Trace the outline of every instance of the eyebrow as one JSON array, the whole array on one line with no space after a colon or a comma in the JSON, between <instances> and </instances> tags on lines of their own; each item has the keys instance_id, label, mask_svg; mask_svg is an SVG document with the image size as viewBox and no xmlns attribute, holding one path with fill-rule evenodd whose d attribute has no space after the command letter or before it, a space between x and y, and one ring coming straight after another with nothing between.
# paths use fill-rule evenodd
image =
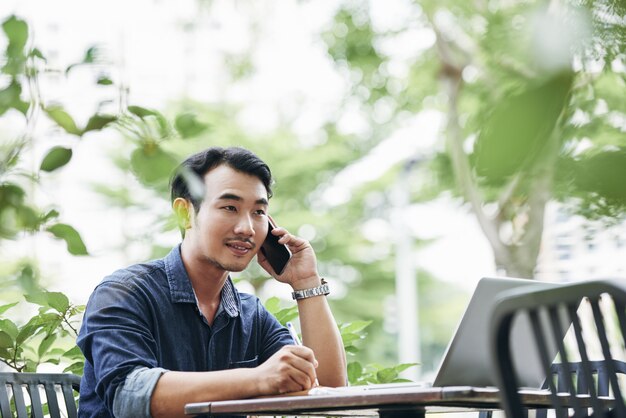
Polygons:
<instances>
[{"instance_id":1,"label":"eyebrow","mask_svg":"<svg viewBox=\"0 0 626 418\"><path fill-rule=\"evenodd\" d=\"M240 196L230 193L225 193L218 197L218 200L226 200L243 201L244 199ZM255 201L255 204L264 205L268 206L267 205L269 204L268 200L264 198L260 198Z\"/></svg>"}]
</instances>

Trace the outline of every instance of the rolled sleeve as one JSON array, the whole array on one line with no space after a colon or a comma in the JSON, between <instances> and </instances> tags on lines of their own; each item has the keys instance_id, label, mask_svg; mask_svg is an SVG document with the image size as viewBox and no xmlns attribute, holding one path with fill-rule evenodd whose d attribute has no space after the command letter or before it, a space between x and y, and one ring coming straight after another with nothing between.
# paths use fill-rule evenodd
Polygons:
<instances>
[{"instance_id":1,"label":"rolled sleeve","mask_svg":"<svg viewBox=\"0 0 626 418\"><path fill-rule=\"evenodd\" d=\"M159 379L167 370L162 368L154 368L138 367L131 372L126 378L123 384L117 387L113 404L113 412L116 417L151 418L150 409L150 403L152 394Z\"/></svg>"}]
</instances>

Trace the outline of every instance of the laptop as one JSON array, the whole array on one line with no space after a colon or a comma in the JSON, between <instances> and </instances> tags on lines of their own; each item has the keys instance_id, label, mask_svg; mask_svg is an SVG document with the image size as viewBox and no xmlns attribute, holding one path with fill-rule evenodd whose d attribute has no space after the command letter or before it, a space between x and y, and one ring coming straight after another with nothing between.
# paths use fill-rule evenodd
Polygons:
<instances>
[{"instance_id":1,"label":"laptop","mask_svg":"<svg viewBox=\"0 0 626 418\"><path fill-rule=\"evenodd\" d=\"M452 386L496 386L490 343L490 324L492 312L499 299L498 294L524 286L531 286L537 290L557 287L562 284L524 279L502 278L481 278L474 292L441 361L433 386L437 387ZM532 343L532 331L529 319L523 316L515 317L512 329L511 338L512 355L521 387L540 388L545 378L545 374L540 365L540 360ZM552 357L556 356L557 348L555 342L548 342L548 349Z\"/></svg>"},{"instance_id":2,"label":"laptop","mask_svg":"<svg viewBox=\"0 0 626 418\"><path fill-rule=\"evenodd\" d=\"M400 390L404 388L425 387L467 386L478 387L491 387L496 385L490 346L490 323L492 312L497 303L499 294L524 286L531 286L535 289L547 289L557 287L560 283L543 282L525 279L503 278L487 278L480 279L451 340L444 354L435 378L433 382L414 382L382 384L331 389L332 394L337 390L382 390L389 389ZM513 355L516 368L519 374L518 380L521 387L540 388L545 378L545 374L541 368L538 355L532 343L532 330L528 317L519 317L514 320L511 336ZM557 348L554 342L548 341L548 349L553 357L557 354ZM327 394L326 387L318 390L313 389L313 394Z\"/></svg>"}]
</instances>

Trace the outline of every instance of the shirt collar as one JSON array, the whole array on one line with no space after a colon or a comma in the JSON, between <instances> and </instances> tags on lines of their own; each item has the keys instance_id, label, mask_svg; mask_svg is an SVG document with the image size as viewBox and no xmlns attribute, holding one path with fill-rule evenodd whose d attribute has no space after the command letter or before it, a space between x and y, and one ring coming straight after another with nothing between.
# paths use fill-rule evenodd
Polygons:
<instances>
[{"instance_id":1,"label":"shirt collar","mask_svg":"<svg viewBox=\"0 0 626 418\"><path fill-rule=\"evenodd\" d=\"M168 255L164 258L165 270L167 276L171 297L173 303L197 303L194 291L188 275L183 263L180 251L182 246L178 245L172 249ZM235 317L239 315L240 307L240 301L239 296L229 275L223 287L221 295L220 310L223 308L231 317Z\"/></svg>"}]
</instances>

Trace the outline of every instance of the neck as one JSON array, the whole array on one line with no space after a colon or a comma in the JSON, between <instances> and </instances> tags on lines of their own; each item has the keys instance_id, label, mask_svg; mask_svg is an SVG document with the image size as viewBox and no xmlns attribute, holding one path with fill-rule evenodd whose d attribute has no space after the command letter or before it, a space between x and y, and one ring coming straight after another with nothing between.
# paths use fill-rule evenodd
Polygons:
<instances>
[{"instance_id":1,"label":"neck","mask_svg":"<svg viewBox=\"0 0 626 418\"><path fill-rule=\"evenodd\" d=\"M197 298L201 304L214 304L219 305L221 292L229 273L195 252L192 245L188 241L184 239L181 246L181 257L186 270Z\"/></svg>"}]
</instances>

